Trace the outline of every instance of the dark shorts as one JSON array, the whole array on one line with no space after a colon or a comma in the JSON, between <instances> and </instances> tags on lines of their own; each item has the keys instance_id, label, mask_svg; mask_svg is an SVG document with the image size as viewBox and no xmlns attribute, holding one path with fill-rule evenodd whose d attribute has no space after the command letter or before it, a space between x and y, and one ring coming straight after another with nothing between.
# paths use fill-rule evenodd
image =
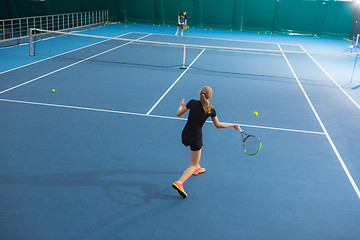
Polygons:
<instances>
[{"instance_id":1,"label":"dark shorts","mask_svg":"<svg viewBox=\"0 0 360 240\"><path fill-rule=\"evenodd\" d=\"M177 25L183 29L185 24L186 23L181 23Z\"/></svg>"},{"instance_id":2,"label":"dark shorts","mask_svg":"<svg viewBox=\"0 0 360 240\"><path fill-rule=\"evenodd\" d=\"M192 136L183 131L182 134L182 142L186 147L189 146L192 151L197 151L201 149L203 145L202 138L202 136Z\"/></svg>"}]
</instances>

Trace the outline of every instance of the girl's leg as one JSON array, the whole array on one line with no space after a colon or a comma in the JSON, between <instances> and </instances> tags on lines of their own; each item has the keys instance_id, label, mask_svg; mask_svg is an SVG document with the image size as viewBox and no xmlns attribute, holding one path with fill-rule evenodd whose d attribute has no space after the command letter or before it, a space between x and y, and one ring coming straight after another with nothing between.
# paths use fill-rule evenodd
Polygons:
<instances>
[{"instance_id":1,"label":"girl's leg","mask_svg":"<svg viewBox=\"0 0 360 240\"><path fill-rule=\"evenodd\" d=\"M201 149L197 151L190 151L190 167L186 169L183 173L181 177L178 181L181 183L184 183L194 172L199 166L199 162L201 157Z\"/></svg>"}]
</instances>

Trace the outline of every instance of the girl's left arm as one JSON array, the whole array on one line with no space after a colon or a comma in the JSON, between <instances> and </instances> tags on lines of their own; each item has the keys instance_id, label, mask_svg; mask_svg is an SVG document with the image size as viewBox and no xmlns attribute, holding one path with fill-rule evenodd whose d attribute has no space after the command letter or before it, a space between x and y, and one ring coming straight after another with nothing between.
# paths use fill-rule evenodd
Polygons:
<instances>
[{"instance_id":1,"label":"girl's left arm","mask_svg":"<svg viewBox=\"0 0 360 240\"><path fill-rule=\"evenodd\" d=\"M184 107L185 103L185 99L181 99L183 100L179 103L179 108L177 110L176 115L178 116L182 116L188 109L185 105Z\"/></svg>"}]
</instances>

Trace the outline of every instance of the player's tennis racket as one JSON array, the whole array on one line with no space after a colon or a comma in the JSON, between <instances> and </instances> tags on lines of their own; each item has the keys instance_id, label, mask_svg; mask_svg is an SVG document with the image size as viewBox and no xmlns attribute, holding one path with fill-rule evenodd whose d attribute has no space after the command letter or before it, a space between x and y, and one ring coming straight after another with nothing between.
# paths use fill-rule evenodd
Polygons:
<instances>
[{"instance_id":1,"label":"player's tennis racket","mask_svg":"<svg viewBox=\"0 0 360 240\"><path fill-rule=\"evenodd\" d=\"M253 135L250 135L245 133L239 129L238 129L240 132L242 136L243 146L244 152L250 156L254 156L255 155L260 151L261 147L261 143L260 139Z\"/></svg>"}]
</instances>

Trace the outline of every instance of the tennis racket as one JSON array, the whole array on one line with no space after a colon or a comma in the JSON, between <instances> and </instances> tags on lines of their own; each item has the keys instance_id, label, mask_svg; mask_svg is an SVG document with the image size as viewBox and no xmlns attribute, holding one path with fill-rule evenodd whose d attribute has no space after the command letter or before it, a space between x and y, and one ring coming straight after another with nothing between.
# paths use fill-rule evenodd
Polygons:
<instances>
[{"instance_id":1,"label":"tennis racket","mask_svg":"<svg viewBox=\"0 0 360 240\"><path fill-rule=\"evenodd\" d=\"M261 147L261 143L260 139L253 135L250 135L245 133L239 129L238 129L242 136L243 148L245 153L250 156L254 156L255 155L260 151Z\"/></svg>"}]
</instances>

